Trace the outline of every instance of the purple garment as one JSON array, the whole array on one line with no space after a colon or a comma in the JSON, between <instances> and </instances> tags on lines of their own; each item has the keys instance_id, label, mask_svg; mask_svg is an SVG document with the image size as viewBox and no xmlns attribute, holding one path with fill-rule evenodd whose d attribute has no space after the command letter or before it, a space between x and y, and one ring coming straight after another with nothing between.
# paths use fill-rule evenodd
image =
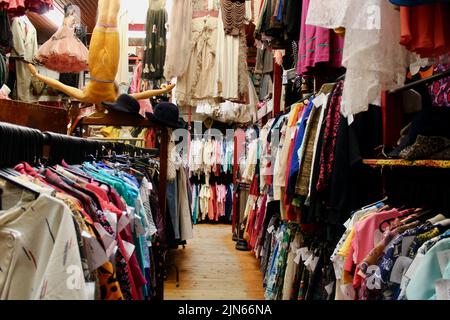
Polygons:
<instances>
[{"instance_id":1,"label":"purple garment","mask_svg":"<svg viewBox=\"0 0 450 320\"><path fill-rule=\"evenodd\" d=\"M305 24L310 2L310 0L303 0L300 32L298 60L297 67L297 74L300 75L309 71L319 63L324 63L329 67L333 67L338 68L342 66L343 38L337 35L333 30Z\"/></svg>"},{"instance_id":2,"label":"purple garment","mask_svg":"<svg viewBox=\"0 0 450 320\"><path fill-rule=\"evenodd\" d=\"M429 90L431 97L432 101L432 105L436 107L450 107L450 77L448 77L434 82L429 86ZM434 74L442 73L450 69L450 64L438 64L434 70Z\"/></svg>"}]
</instances>

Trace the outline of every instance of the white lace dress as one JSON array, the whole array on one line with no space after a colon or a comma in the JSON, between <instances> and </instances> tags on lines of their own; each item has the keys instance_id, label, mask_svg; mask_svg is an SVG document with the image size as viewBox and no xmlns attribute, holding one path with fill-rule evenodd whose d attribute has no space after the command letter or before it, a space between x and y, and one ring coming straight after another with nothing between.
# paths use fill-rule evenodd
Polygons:
<instances>
[{"instance_id":1,"label":"white lace dress","mask_svg":"<svg viewBox=\"0 0 450 320\"><path fill-rule=\"evenodd\" d=\"M381 90L389 90L400 86L404 84L407 67L413 62L418 60L417 56L409 52L399 44L400 36L400 18L399 13L392 4L384 0L311 0L306 23L323 27L332 28L342 27L346 28L346 30L342 65L347 68L346 78L343 93L341 111L345 117L368 110L368 104L380 104L380 98Z\"/></svg>"}]
</instances>

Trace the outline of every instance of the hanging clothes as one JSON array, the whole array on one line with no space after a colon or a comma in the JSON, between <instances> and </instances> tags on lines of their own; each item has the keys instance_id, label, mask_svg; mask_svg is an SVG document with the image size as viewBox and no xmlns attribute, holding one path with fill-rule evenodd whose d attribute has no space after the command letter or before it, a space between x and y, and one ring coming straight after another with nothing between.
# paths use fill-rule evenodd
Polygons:
<instances>
[{"instance_id":1,"label":"hanging clothes","mask_svg":"<svg viewBox=\"0 0 450 320\"><path fill-rule=\"evenodd\" d=\"M236 36L231 35L224 32L224 25L222 20L224 8L222 6L222 9L219 13L217 28L217 45L215 49L216 55L216 68L214 84L215 84L214 91L214 96L229 100L238 99L239 95L239 59L240 43L239 34Z\"/></svg>"},{"instance_id":2,"label":"hanging clothes","mask_svg":"<svg viewBox=\"0 0 450 320\"><path fill-rule=\"evenodd\" d=\"M168 24L168 30L169 40L167 44L167 48L164 67L164 76L168 81L174 77L180 77L186 72L188 65L188 59L180 59L180 57L188 57L190 53L191 39L192 0L182 0L173 2ZM176 39L174 41L170 39Z\"/></svg>"},{"instance_id":3,"label":"hanging clothes","mask_svg":"<svg viewBox=\"0 0 450 320\"><path fill-rule=\"evenodd\" d=\"M218 17L201 17L193 19L191 23L192 36L190 51L188 55L188 67L185 73L177 79L176 101L180 105L196 105L196 101L200 100L213 101L215 81L216 55Z\"/></svg>"},{"instance_id":4,"label":"hanging clothes","mask_svg":"<svg viewBox=\"0 0 450 320\"><path fill-rule=\"evenodd\" d=\"M34 100L32 93L31 81L32 77L26 62L20 60L18 59L23 59L29 62L31 62L38 51L37 36L36 30L32 24L26 16L18 17L14 19L11 26L11 30L13 35L13 49L11 53L11 58L15 61L16 81L16 98L21 101L30 102Z\"/></svg>"},{"instance_id":5,"label":"hanging clothes","mask_svg":"<svg viewBox=\"0 0 450 320\"><path fill-rule=\"evenodd\" d=\"M84 72L80 72L79 74L67 73L60 73L59 80L64 84L82 89L84 86L85 77ZM75 26L75 34L78 39L82 42L84 46L87 46L87 27L83 25L81 26Z\"/></svg>"},{"instance_id":6,"label":"hanging clothes","mask_svg":"<svg viewBox=\"0 0 450 320\"><path fill-rule=\"evenodd\" d=\"M129 23L129 16L128 11L124 5L122 4L119 12L118 19L119 40L120 52L119 64L117 74L115 80L119 85L129 85L129 62L128 58L129 48L129 39L128 35Z\"/></svg>"},{"instance_id":7,"label":"hanging clothes","mask_svg":"<svg viewBox=\"0 0 450 320\"><path fill-rule=\"evenodd\" d=\"M406 47L409 51L417 53L422 57L438 57L450 51L450 37L446 31L450 29L450 4L446 3L431 3L427 4L410 6L400 6L400 18L401 28L400 43Z\"/></svg>"},{"instance_id":8,"label":"hanging clothes","mask_svg":"<svg viewBox=\"0 0 450 320\"><path fill-rule=\"evenodd\" d=\"M42 15L53 9L53 0L33 0L29 1L19 0L2 0L0 3L0 8L15 16L21 16L25 15L27 10L38 13Z\"/></svg>"},{"instance_id":9,"label":"hanging clothes","mask_svg":"<svg viewBox=\"0 0 450 320\"><path fill-rule=\"evenodd\" d=\"M81 19L74 14L65 17L63 24L50 39L41 46L35 58L48 69L62 73L78 73L88 70L88 59L89 53L87 48L75 34L75 28L76 20Z\"/></svg>"},{"instance_id":10,"label":"hanging clothes","mask_svg":"<svg viewBox=\"0 0 450 320\"><path fill-rule=\"evenodd\" d=\"M150 4L147 15L146 28L146 37L144 49L143 69L142 78L148 80L161 80L164 75L164 68L166 52L166 26L167 14L165 8L165 0L160 0L156 1L150 1Z\"/></svg>"},{"instance_id":11,"label":"hanging clothes","mask_svg":"<svg viewBox=\"0 0 450 320\"><path fill-rule=\"evenodd\" d=\"M11 23L7 13L5 10L0 10L0 50L2 54L6 54L10 52L12 48L13 44L13 38L11 30Z\"/></svg>"},{"instance_id":12,"label":"hanging clothes","mask_svg":"<svg viewBox=\"0 0 450 320\"><path fill-rule=\"evenodd\" d=\"M336 34L331 30L306 24L307 16L310 3L310 0L303 0L302 9L301 28L299 42L299 48L297 64L297 73L301 75L306 73L321 63L333 68L340 68L342 65L343 39Z\"/></svg>"}]
</instances>

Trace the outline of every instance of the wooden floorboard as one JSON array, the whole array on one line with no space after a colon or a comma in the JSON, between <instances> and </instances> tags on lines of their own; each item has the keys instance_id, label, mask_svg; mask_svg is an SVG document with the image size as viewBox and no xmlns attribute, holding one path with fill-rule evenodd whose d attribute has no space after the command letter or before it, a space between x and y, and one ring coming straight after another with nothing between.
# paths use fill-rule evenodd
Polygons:
<instances>
[{"instance_id":1,"label":"wooden floorboard","mask_svg":"<svg viewBox=\"0 0 450 320\"><path fill-rule=\"evenodd\" d=\"M171 250L168 256L168 278L165 283L164 296L166 300L220 300L224 299L237 300L264 300L264 291L262 285L262 275L258 268L258 261L252 253L235 250L235 243L231 238L231 225L220 225L202 224L194 227L194 239L190 240L184 249ZM180 273L180 286L176 288L175 271L174 264L178 266Z\"/></svg>"}]
</instances>

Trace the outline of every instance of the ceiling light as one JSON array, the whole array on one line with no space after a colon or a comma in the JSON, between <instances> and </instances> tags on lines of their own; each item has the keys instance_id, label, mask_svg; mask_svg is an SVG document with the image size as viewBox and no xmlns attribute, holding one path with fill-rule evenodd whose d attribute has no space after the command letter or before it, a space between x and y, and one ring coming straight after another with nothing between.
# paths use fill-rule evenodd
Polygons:
<instances>
[{"instance_id":1,"label":"ceiling light","mask_svg":"<svg viewBox=\"0 0 450 320\"><path fill-rule=\"evenodd\" d=\"M47 12L45 15L54 25L59 27L60 26L63 24L64 18L64 14L58 10L57 9L53 9L53 10Z\"/></svg>"}]
</instances>

